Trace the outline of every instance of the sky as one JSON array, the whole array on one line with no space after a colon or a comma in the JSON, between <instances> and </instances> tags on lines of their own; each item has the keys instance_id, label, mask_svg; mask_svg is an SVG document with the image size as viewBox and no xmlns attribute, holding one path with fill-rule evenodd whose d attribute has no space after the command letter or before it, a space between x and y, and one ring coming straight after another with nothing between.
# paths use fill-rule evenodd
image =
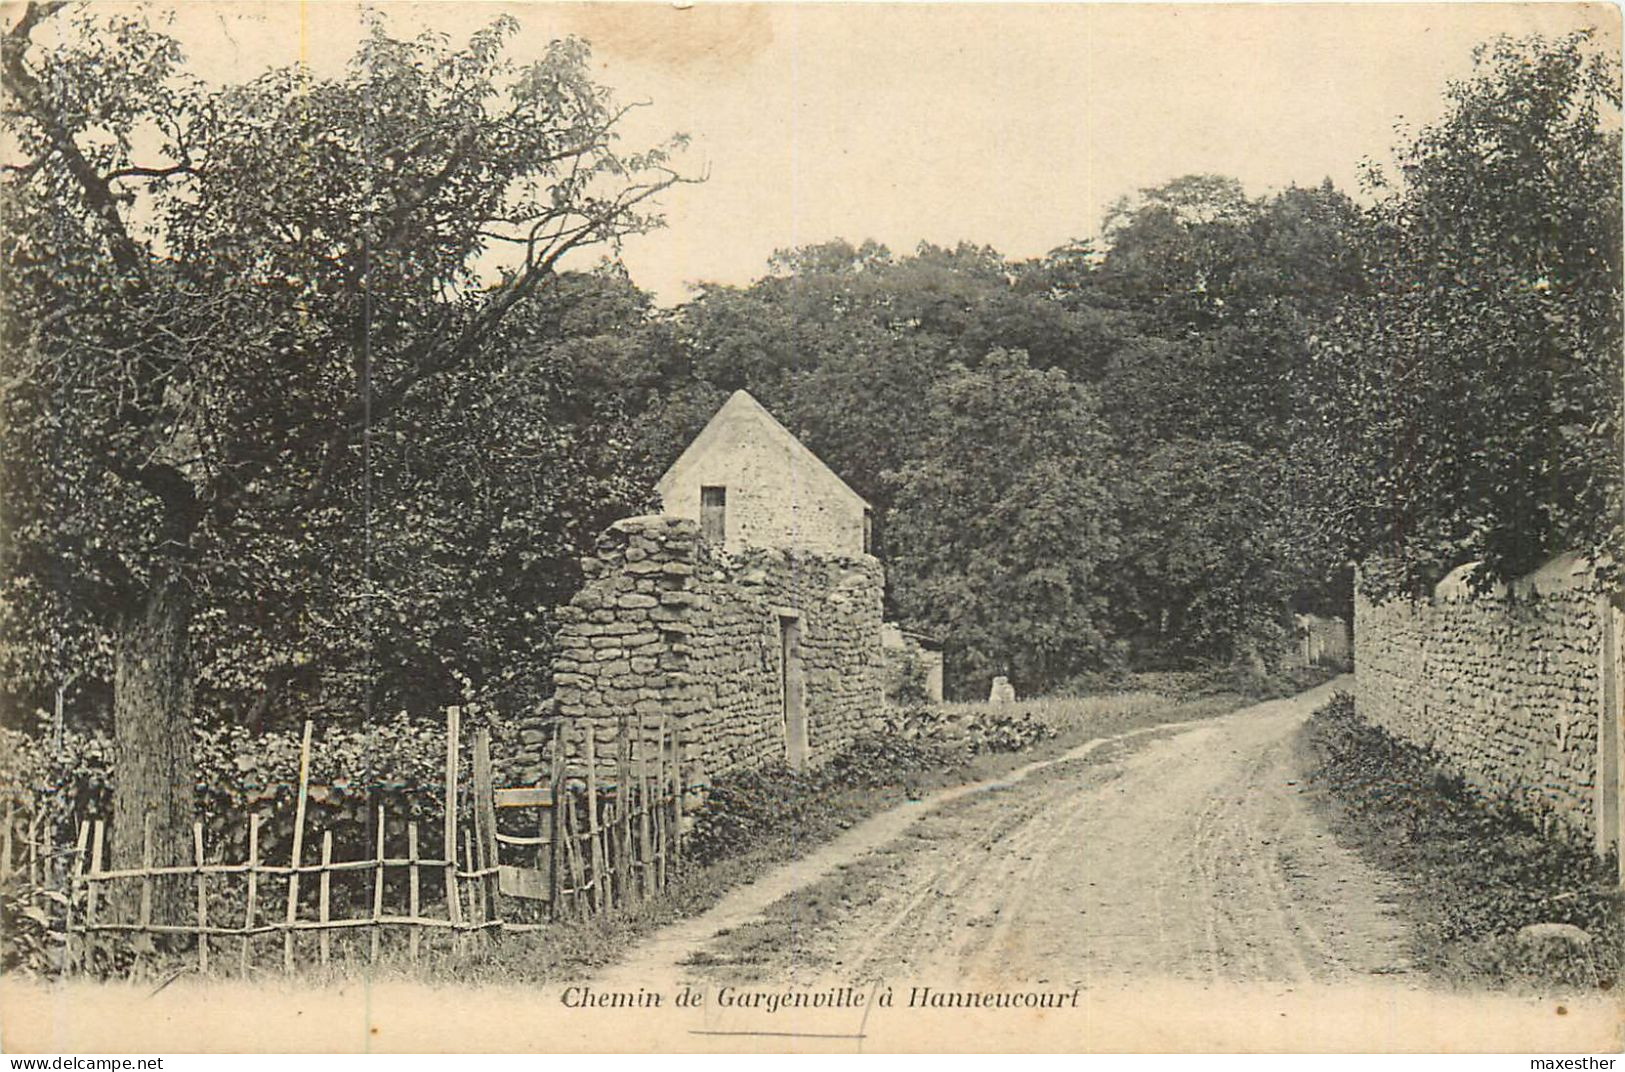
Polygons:
<instances>
[{"instance_id":1,"label":"sky","mask_svg":"<svg viewBox=\"0 0 1625 1072\"><path fill-rule=\"evenodd\" d=\"M569 32L592 42L596 75L624 101L648 101L628 120L624 148L635 149L682 131L694 139L678 167L707 181L667 192L667 228L626 240L622 256L633 279L667 305L683 300L695 282L742 284L762 275L774 250L835 239L880 241L900 254L922 242L986 244L1013 258L1036 257L1072 239L1093 236L1114 199L1188 173L1234 175L1253 195L1325 179L1355 193L1362 159L1388 160L1398 124L1422 125L1439 117L1446 83L1470 73L1472 46L1499 34L1556 33L1591 25L1618 51L1620 10L1604 4L1467 4L1211 5L927 3L733 4L680 0L674 3L375 3L402 34L429 27L461 37L505 11L519 19L515 58L539 56L550 39ZM348 0L232 3L192 0L177 5L174 27L198 73L217 82L247 77L272 64L304 59L322 72L337 72L359 37L359 7Z\"/></svg>"}]
</instances>

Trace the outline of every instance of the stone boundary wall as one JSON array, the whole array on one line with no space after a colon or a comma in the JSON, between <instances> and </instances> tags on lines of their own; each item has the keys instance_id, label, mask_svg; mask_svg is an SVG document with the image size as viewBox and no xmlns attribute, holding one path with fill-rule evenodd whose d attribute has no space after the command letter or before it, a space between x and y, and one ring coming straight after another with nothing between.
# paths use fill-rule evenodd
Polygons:
<instances>
[{"instance_id":1,"label":"stone boundary wall","mask_svg":"<svg viewBox=\"0 0 1625 1072\"><path fill-rule=\"evenodd\" d=\"M1441 582L1430 600L1393 599L1376 604L1357 595L1355 613L1356 706L1361 717L1401 739L1434 750L1452 770L1489 797L1527 815L1548 832L1588 841L1597 835L1597 794L1603 634L1606 606L1589 575L1572 556L1564 556L1526 578L1477 597L1467 589L1466 566Z\"/></svg>"},{"instance_id":2,"label":"stone boundary wall","mask_svg":"<svg viewBox=\"0 0 1625 1072\"><path fill-rule=\"evenodd\" d=\"M882 697L881 631L883 570L873 555L849 557L796 550L752 548L730 553L705 543L692 519L658 515L623 519L600 535L595 554L583 561L586 583L561 613L559 656L554 665L555 713L568 721L593 727L601 776L612 773L614 753L610 746L620 719L642 720L651 741L663 715L681 736L686 781L697 786L725 771L784 762L787 754L782 681L781 617L798 618L810 764L824 762L880 715ZM545 730L538 725L522 728L518 770L525 781L541 780Z\"/></svg>"},{"instance_id":3,"label":"stone boundary wall","mask_svg":"<svg viewBox=\"0 0 1625 1072\"><path fill-rule=\"evenodd\" d=\"M926 647L919 635L903 631L897 624L887 622L882 625L882 639L885 699L890 704L896 703L905 684L911 675L918 674L926 703L943 703L944 655L940 647Z\"/></svg>"},{"instance_id":4,"label":"stone boundary wall","mask_svg":"<svg viewBox=\"0 0 1625 1072\"><path fill-rule=\"evenodd\" d=\"M1294 615L1295 646L1292 657L1303 666L1328 666L1345 670L1352 668L1352 656L1349 626L1345 618L1313 615Z\"/></svg>"}]
</instances>

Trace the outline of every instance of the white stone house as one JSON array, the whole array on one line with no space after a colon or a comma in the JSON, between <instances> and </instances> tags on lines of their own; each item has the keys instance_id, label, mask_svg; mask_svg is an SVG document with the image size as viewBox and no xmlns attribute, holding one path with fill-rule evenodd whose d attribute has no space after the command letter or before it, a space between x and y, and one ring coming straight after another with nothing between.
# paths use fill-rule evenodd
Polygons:
<instances>
[{"instance_id":1,"label":"white stone house","mask_svg":"<svg viewBox=\"0 0 1625 1072\"><path fill-rule=\"evenodd\" d=\"M731 396L656 485L665 514L698 521L705 541L732 552L748 547L793 548L850 557L870 553L872 520L871 506L747 392L739 389Z\"/></svg>"}]
</instances>

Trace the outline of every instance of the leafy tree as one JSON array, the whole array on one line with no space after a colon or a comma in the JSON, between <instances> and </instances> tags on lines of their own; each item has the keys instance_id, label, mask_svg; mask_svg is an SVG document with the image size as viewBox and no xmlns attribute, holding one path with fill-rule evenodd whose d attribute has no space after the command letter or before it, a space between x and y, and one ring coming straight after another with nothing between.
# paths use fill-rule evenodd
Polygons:
<instances>
[{"instance_id":1,"label":"leafy tree","mask_svg":"<svg viewBox=\"0 0 1625 1072\"><path fill-rule=\"evenodd\" d=\"M1174 439L1123 474L1122 553L1112 572L1116 626L1123 635L1140 639L1156 661L1180 662L1196 656L1231 661L1284 638L1281 627L1299 579L1283 526L1278 462L1238 442Z\"/></svg>"},{"instance_id":2,"label":"leafy tree","mask_svg":"<svg viewBox=\"0 0 1625 1072\"><path fill-rule=\"evenodd\" d=\"M289 712L344 722L404 708L419 714L463 699L510 713L533 709L549 692L554 612L580 584L578 560L613 519L648 510L655 473L632 452L630 426L613 399L589 396L576 381L571 338L532 337L527 314L536 301L517 307L492 346L441 378L436 394L412 400L372 438L365 478L339 480L332 493L340 508L325 513L305 545L306 567L289 587L279 628L258 621L246 638L254 647L205 645L210 660L203 676L260 674L267 685L258 704L239 708L250 725Z\"/></svg>"},{"instance_id":3,"label":"leafy tree","mask_svg":"<svg viewBox=\"0 0 1625 1072\"><path fill-rule=\"evenodd\" d=\"M1092 391L1056 370L1033 370L1022 353L994 350L974 369L957 364L927 392L928 430L909 461L891 477L895 487L890 570L904 624L943 638L956 692L984 687L990 674L1008 673L1023 691L1038 691L1103 662L1107 646L1104 567L1118 552L1112 497L1112 449Z\"/></svg>"},{"instance_id":4,"label":"leafy tree","mask_svg":"<svg viewBox=\"0 0 1625 1072\"><path fill-rule=\"evenodd\" d=\"M656 225L648 201L676 181L664 148L630 156L615 148L622 109L589 77L587 47L575 40L553 42L543 60L520 68L503 57L516 23L501 18L457 50L435 36L400 42L376 22L343 77L319 78L300 66L272 71L243 84L211 89L186 76L179 44L135 17L30 2L0 43L7 132L21 154L4 187L4 429L10 450L3 494L4 570L36 593L66 591L84 619L110 633L118 769L113 853L124 864L139 857L144 817L151 816L163 864L181 859L190 833L196 611L240 601L276 603L281 586L304 584L313 546L375 578L374 543L331 542L388 436L410 435L493 340L513 311L550 285L566 253ZM38 625L8 609L7 632L13 639ZM490 255L502 263L494 284L477 267ZM22 604L23 613L51 612L44 596ZM33 35L47 19L56 24L48 44Z\"/></svg>"},{"instance_id":5,"label":"leafy tree","mask_svg":"<svg viewBox=\"0 0 1625 1072\"><path fill-rule=\"evenodd\" d=\"M1621 303L1620 70L1617 58L1593 47L1584 31L1561 38L1499 39L1476 50L1474 74L1449 88L1447 113L1400 150L1398 176L1370 175L1377 203L1370 228L1369 292L1351 303L1317 340L1314 365L1304 371L1320 383L1315 456L1339 451L1346 461L1312 481L1324 527L1367 561L1367 578L1388 590L1423 588L1459 562L1480 559L1482 580L1519 574L1555 552L1576 549L1621 559Z\"/></svg>"},{"instance_id":6,"label":"leafy tree","mask_svg":"<svg viewBox=\"0 0 1625 1072\"><path fill-rule=\"evenodd\" d=\"M1144 336L1116 353L1108 366L1102 396L1126 449L1141 454L1177 437L1218 438L1276 451L1289 450L1296 413L1304 400L1294 396L1292 371L1307 360L1308 339L1346 296L1362 286L1359 212L1351 201L1328 183L1314 189L1291 188L1269 198L1246 199L1237 180L1214 176L1187 176L1118 203L1106 223L1110 245L1085 299L1109 303L1129 314Z\"/></svg>"},{"instance_id":7,"label":"leafy tree","mask_svg":"<svg viewBox=\"0 0 1625 1072\"><path fill-rule=\"evenodd\" d=\"M1118 203L1106 224L1109 247L1076 299L1118 308L1138 329L1110 357L1101 385L1103 412L1124 455L1133 460L1123 502L1124 559L1115 573L1114 616L1120 627L1164 652L1228 658L1251 639L1266 642L1289 603L1346 613L1345 552L1326 539L1303 497L1286 494L1254 494L1265 474L1283 490L1303 484L1303 437L1325 387L1309 374L1311 341L1346 298L1364 287L1362 217L1354 204L1328 183L1249 200L1235 180L1216 176L1187 176ZM1236 540L1222 570L1205 577L1180 577L1181 562L1202 556L1232 535ZM1209 447L1236 483L1233 503L1215 497L1232 493L1185 464ZM1196 514L1163 521L1152 507L1179 488L1202 506ZM1184 542L1183 551L1170 558L1171 542ZM1231 526L1245 518L1250 533Z\"/></svg>"},{"instance_id":8,"label":"leafy tree","mask_svg":"<svg viewBox=\"0 0 1625 1072\"><path fill-rule=\"evenodd\" d=\"M1115 201L1102 225L1107 248L1100 275L1102 289L1128 307L1142 311L1156 328L1178 335L1208 326L1222 317L1224 291L1238 263L1248 221L1255 210L1237 179L1214 175L1188 175Z\"/></svg>"}]
</instances>

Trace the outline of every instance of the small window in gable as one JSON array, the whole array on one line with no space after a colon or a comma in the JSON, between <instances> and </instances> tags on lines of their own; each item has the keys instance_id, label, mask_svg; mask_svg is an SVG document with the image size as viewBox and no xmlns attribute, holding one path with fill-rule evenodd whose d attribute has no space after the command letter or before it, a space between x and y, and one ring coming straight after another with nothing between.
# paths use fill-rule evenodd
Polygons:
<instances>
[{"instance_id":1,"label":"small window in gable","mask_svg":"<svg viewBox=\"0 0 1625 1072\"><path fill-rule=\"evenodd\" d=\"M703 486L701 490L701 526L702 538L708 542L720 546L725 542L726 532L726 488L721 486Z\"/></svg>"},{"instance_id":2,"label":"small window in gable","mask_svg":"<svg viewBox=\"0 0 1625 1072\"><path fill-rule=\"evenodd\" d=\"M865 508L863 513L862 526L862 551L866 554L873 554L873 517L871 509Z\"/></svg>"}]
</instances>

